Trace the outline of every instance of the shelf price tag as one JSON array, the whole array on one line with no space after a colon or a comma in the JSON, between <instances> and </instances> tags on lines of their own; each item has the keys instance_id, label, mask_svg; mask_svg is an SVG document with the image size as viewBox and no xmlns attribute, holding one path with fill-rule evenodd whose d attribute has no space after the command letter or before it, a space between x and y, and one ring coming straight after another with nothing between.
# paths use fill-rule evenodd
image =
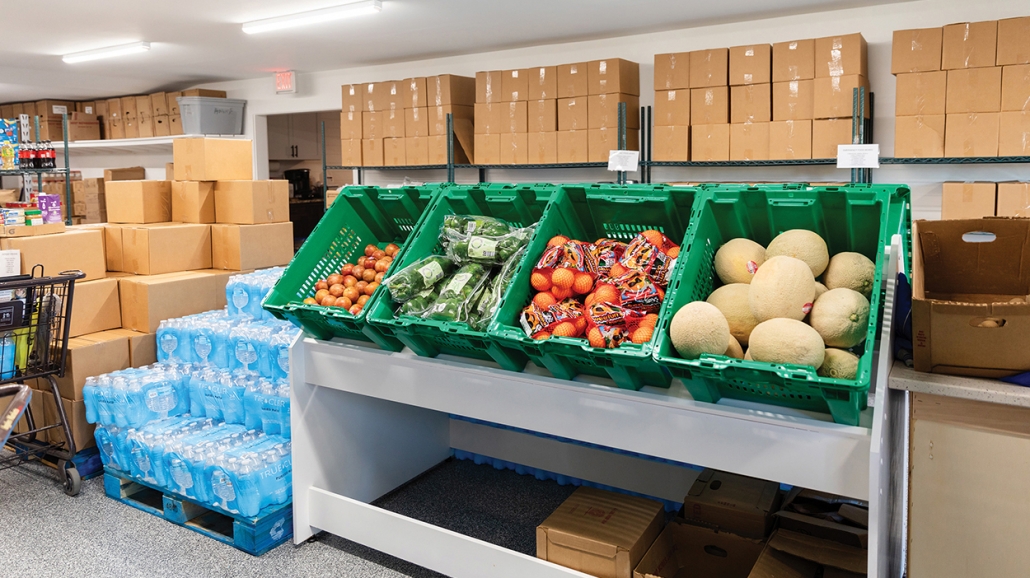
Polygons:
<instances>
[{"instance_id":1,"label":"shelf price tag","mask_svg":"<svg viewBox=\"0 0 1030 578\"><path fill-rule=\"evenodd\" d=\"M621 150L611 150L609 156L608 171L615 171L634 172L638 170L639 164L639 151Z\"/></svg>"},{"instance_id":2,"label":"shelf price tag","mask_svg":"<svg viewBox=\"0 0 1030 578\"><path fill-rule=\"evenodd\" d=\"M880 168L879 159L880 152L878 144L843 144L838 146L837 163L837 168Z\"/></svg>"}]
</instances>

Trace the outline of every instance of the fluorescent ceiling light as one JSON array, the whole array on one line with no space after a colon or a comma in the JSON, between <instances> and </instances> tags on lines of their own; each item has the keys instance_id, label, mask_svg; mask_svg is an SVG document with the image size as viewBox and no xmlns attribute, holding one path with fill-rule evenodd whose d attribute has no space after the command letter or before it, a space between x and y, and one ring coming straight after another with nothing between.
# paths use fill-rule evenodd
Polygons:
<instances>
[{"instance_id":1,"label":"fluorescent ceiling light","mask_svg":"<svg viewBox=\"0 0 1030 578\"><path fill-rule=\"evenodd\" d=\"M316 10L243 23L242 29L245 33L252 34L308 25L317 24L353 16L378 13L382 8L382 0L363 0L342 5Z\"/></svg>"},{"instance_id":2,"label":"fluorescent ceiling light","mask_svg":"<svg viewBox=\"0 0 1030 578\"><path fill-rule=\"evenodd\" d=\"M126 55L150 51L150 42L137 42L134 43L64 55L62 58L64 62L70 64Z\"/></svg>"}]
</instances>

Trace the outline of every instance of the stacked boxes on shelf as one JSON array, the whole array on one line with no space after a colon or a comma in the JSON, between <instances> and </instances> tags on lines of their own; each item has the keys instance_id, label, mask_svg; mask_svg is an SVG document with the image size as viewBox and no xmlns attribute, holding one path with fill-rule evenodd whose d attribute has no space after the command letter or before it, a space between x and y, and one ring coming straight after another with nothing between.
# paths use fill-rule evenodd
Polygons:
<instances>
[{"instance_id":1,"label":"stacked boxes on shelf","mask_svg":"<svg viewBox=\"0 0 1030 578\"><path fill-rule=\"evenodd\" d=\"M854 88L864 88L868 99L864 109L866 119L871 115L868 103L869 84L868 80L867 43L860 33L815 39L815 78L813 84L813 95L812 158L837 158L837 145L853 143Z\"/></svg>"},{"instance_id":2,"label":"stacked boxes on shelf","mask_svg":"<svg viewBox=\"0 0 1030 578\"><path fill-rule=\"evenodd\" d=\"M1004 217L1030 217L1030 182L1009 181L1011 182L944 182L942 192L942 219L976 219L995 216Z\"/></svg>"},{"instance_id":3,"label":"stacked boxes on shelf","mask_svg":"<svg viewBox=\"0 0 1030 578\"><path fill-rule=\"evenodd\" d=\"M954 24L939 28L895 31L892 52L892 71L897 81L895 144L895 157L910 158L1030 156L1030 49L1026 49L1026 38L1030 31L1030 16L996 21Z\"/></svg>"},{"instance_id":4,"label":"stacked boxes on shelf","mask_svg":"<svg viewBox=\"0 0 1030 578\"><path fill-rule=\"evenodd\" d=\"M528 160L527 132L528 128L528 84L525 71L520 70L482 71L476 73L476 89L474 111L474 154L476 163L485 165L504 164L525 164Z\"/></svg>"},{"instance_id":5,"label":"stacked boxes on shelf","mask_svg":"<svg viewBox=\"0 0 1030 578\"><path fill-rule=\"evenodd\" d=\"M553 66L527 68L523 72L526 77L528 130L526 138L526 152L527 162L531 164L552 164L558 162L558 96L557 67Z\"/></svg>"},{"instance_id":6,"label":"stacked boxes on shelf","mask_svg":"<svg viewBox=\"0 0 1030 578\"><path fill-rule=\"evenodd\" d=\"M39 135L34 135L35 123L30 121L25 140L58 142L63 140L63 115L68 114L68 141L87 140L95 140L101 138L101 123L95 111L93 102L81 103L59 100L43 100L32 102L0 105L0 119L15 119L24 114L30 117L39 116Z\"/></svg>"},{"instance_id":7,"label":"stacked boxes on shelf","mask_svg":"<svg viewBox=\"0 0 1030 578\"><path fill-rule=\"evenodd\" d=\"M740 160L767 160L771 158L772 136L772 124L771 46L767 44L757 44L729 48L730 158ZM775 158L804 158L804 143L794 135L803 131L793 129L793 122L785 133L789 140L783 144L781 155ZM795 148L802 149L795 152Z\"/></svg>"}]
</instances>

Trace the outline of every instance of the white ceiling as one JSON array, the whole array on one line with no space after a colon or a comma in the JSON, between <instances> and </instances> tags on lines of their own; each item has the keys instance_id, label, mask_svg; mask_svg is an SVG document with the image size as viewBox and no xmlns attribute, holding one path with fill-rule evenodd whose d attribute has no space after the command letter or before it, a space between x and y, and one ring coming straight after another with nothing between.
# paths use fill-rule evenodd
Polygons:
<instances>
[{"instance_id":1,"label":"white ceiling","mask_svg":"<svg viewBox=\"0 0 1030 578\"><path fill-rule=\"evenodd\" d=\"M690 27L695 25L892 2L887 0L647 0L643 1L607 0L383 0L383 12L319 25L256 35L243 34L242 22L341 4L345 0L102 0L98 2L67 0L47 2L44 16L38 2L4 0L2 10L5 23L0 51L0 103L44 98L85 99L179 88L206 82L260 77L273 70L319 71L468 53ZM151 41L151 52L73 65L64 64L59 55L137 41Z\"/></svg>"}]
</instances>

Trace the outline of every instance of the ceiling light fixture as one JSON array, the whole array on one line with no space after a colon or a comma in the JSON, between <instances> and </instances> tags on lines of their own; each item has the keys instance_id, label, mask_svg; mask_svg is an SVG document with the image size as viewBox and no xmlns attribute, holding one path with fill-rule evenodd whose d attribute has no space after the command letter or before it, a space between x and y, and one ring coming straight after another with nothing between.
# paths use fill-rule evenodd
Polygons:
<instances>
[{"instance_id":1,"label":"ceiling light fixture","mask_svg":"<svg viewBox=\"0 0 1030 578\"><path fill-rule=\"evenodd\" d=\"M63 55L62 60L66 63L71 64L132 54L150 51L150 42L137 42L129 44L98 49L75 53Z\"/></svg>"},{"instance_id":2,"label":"ceiling light fixture","mask_svg":"<svg viewBox=\"0 0 1030 578\"><path fill-rule=\"evenodd\" d=\"M382 10L382 0L362 0L342 5L278 17L247 22L242 25L243 33L252 34L327 22L353 16L378 13Z\"/></svg>"}]
</instances>

